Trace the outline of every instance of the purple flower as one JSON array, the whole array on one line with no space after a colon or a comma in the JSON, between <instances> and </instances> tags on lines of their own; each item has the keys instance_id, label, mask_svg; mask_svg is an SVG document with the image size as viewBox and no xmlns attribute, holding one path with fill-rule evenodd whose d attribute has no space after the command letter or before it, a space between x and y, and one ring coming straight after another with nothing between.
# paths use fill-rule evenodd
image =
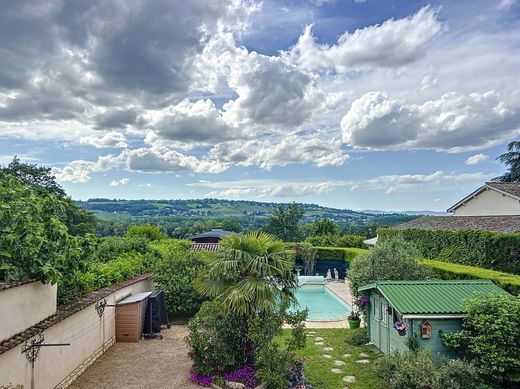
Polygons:
<instances>
[{"instance_id":1,"label":"purple flower","mask_svg":"<svg viewBox=\"0 0 520 389\"><path fill-rule=\"evenodd\" d=\"M205 376L196 372L197 371L191 370L190 373L190 380L195 383L202 386L210 386L213 382L215 377L211 376Z\"/></svg>"},{"instance_id":2,"label":"purple flower","mask_svg":"<svg viewBox=\"0 0 520 389\"><path fill-rule=\"evenodd\" d=\"M245 366L244 368L240 369L228 374L224 374L224 379L227 381L239 382L244 383L247 387L254 388L256 385L256 373L255 369L250 366Z\"/></svg>"},{"instance_id":3,"label":"purple flower","mask_svg":"<svg viewBox=\"0 0 520 389\"><path fill-rule=\"evenodd\" d=\"M364 308L368 303L368 297L363 295L358 297L357 304L359 307Z\"/></svg>"}]
</instances>

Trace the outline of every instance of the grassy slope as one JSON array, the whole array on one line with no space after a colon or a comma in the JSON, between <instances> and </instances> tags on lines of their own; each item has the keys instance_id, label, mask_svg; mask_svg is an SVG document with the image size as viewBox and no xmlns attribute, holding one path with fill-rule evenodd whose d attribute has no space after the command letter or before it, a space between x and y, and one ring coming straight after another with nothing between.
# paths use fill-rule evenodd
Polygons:
<instances>
[{"instance_id":1,"label":"grassy slope","mask_svg":"<svg viewBox=\"0 0 520 389\"><path fill-rule=\"evenodd\" d=\"M311 329L307 330L316 332L315 336L324 338L324 346L319 346L315 345L314 337L307 336L307 346L302 350L298 351L298 356L305 357L306 361L305 366L305 374L308 380L318 389L342 389L346 387L353 389L371 389L386 388L385 384L377 377L374 371L373 363L363 364L356 363L356 360L365 358L359 357L359 353L365 353L369 355L367 359L373 361L381 355L375 347L371 346L362 346L360 347L348 345L345 341L347 329ZM356 383L347 383L343 382L343 377L352 375L356 377ZM347 363L342 366L334 366L334 360L341 360ZM284 333L280 340L282 341L289 336L291 330L284 330ZM331 368L338 368L342 370L342 374L332 373ZM331 360L324 358L322 354L328 354L332 356ZM333 351L324 351L322 347L332 347ZM344 353L353 355L347 359L343 357Z\"/></svg>"}]
</instances>

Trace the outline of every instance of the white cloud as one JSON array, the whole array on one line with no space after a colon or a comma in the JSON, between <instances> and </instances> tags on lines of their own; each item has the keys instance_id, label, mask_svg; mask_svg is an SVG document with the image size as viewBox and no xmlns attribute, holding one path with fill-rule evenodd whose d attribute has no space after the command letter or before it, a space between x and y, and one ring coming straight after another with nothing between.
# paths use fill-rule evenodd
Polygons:
<instances>
[{"instance_id":1,"label":"white cloud","mask_svg":"<svg viewBox=\"0 0 520 389\"><path fill-rule=\"evenodd\" d=\"M464 162L465 164L470 165L476 165L488 159L489 157L490 156L481 153L468 157Z\"/></svg>"},{"instance_id":2,"label":"white cloud","mask_svg":"<svg viewBox=\"0 0 520 389\"><path fill-rule=\"evenodd\" d=\"M119 186L123 186L127 184L131 180L128 178L124 178L117 180L113 180L110 184L110 186L114 186L112 187Z\"/></svg>"},{"instance_id":3,"label":"white cloud","mask_svg":"<svg viewBox=\"0 0 520 389\"><path fill-rule=\"evenodd\" d=\"M438 99L425 102L421 105L411 104L407 105L389 98L386 94L375 92L368 93L353 102L349 110L342 120L341 125L344 141L353 146L377 149L413 149L421 148L455 152L490 147L520 132L520 109L494 91L464 95L453 92L445 94Z\"/></svg>"},{"instance_id":4,"label":"white cloud","mask_svg":"<svg viewBox=\"0 0 520 389\"><path fill-rule=\"evenodd\" d=\"M211 144L232 139L237 138L237 131L226 124L222 118L221 113L210 99L198 100L193 103L186 99L177 104L169 106L161 110L149 111L138 118L139 125L152 131L147 137L147 143L153 143L158 140L170 141L174 143L183 143L194 144L192 143Z\"/></svg>"},{"instance_id":5,"label":"white cloud","mask_svg":"<svg viewBox=\"0 0 520 389\"><path fill-rule=\"evenodd\" d=\"M53 168L52 173L56 176L57 180L64 182L81 183L87 182L91 180L90 174L94 172L102 172L107 171L120 165L122 160L122 154L118 156L109 154L105 156L100 156L96 162L81 160L76 160L71 162L66 166L62 168Z\"/></svg>"},{"instance_id":6,"label":"white cloud","mask_svg":"<svg viewBox=\"0 0 520 389\"><path fill-rule=\"evenodd\" d=\"M227 169L227 166L215 160L199 159L193 156L183 154L175 150L171 150L164 148L159 149L149 148L142 148L138 149L125 151L126 162L126 166L129 171L148 172L169 172L190 171L200 173L219 173Z\"/></svg>"},{"instance_id":7,"label":"white cloud","mask_svg":"<svg viewBox=\"0 0 520 389\"><path fill-rule=\"evenodd\" d=\"M331 68L341 73L357 70L377 68L390 68L403 66L416 60L424 54L425 48L432 38L442 30L442 25L437 16L437 11L429 7L424 7L414 15L398 20L390 19L381 24L358 29L352 33L346 32L340 37L335 45L321 45L317 43L312 33L312 27L308 26L297 42L284 56L302 68L311 70Z\"/></svg>"},{"instance_id":8,"label":"white cloud","mask_svg":"<svg viewBox=\"0 0 520 389\"><path fill-rule=\"evenodd\" d=\"M97 148L123 148L127 147L126 139L124 135L118 132L112 131L100 136L92 135L94 136L80 137L80 143L84 144L88 144L92 145Z\"/></svg>"},{"instance_id":9,"label":"white cloud","mask_svg":"<svg viewBox=\"0 0 520 389\"><path fill-rule=\"evenodd\" d=\"M517 0L501 0L498 6L498 9L503 10L507 10L509 9L517 3Z\"/></svg>"},{"instance_id":10,"label":"white cloud","mask_svg":"<svg viewBox=\"0 0 520 389\"><path fill-rule=\"evenodd\" d=\"M296 164L311 163L318 167L342 165L350 156L341 149L341 141L325 131L318 131L310 135L291 134L280 138L276 136L264 140L236 141L219 144L212 148L209 154L211 158L226 163L247 166L256 165L269 170L274 166L284 166L290 164Z\"/></svg>"}]
</instances>

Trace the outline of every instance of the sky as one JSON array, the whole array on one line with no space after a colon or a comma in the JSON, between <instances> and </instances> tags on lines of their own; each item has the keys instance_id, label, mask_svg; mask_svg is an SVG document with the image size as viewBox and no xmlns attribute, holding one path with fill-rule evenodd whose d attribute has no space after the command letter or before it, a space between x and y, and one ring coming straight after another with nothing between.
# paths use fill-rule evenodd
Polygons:
<instances>
[{"instance_id":1,"label":"sky","mask_svg":"<svg viewBox=\"0 0 520 389\"><path fill-rule=\"evenodd\" d=\"M285 202L296 201L350 209L442 211L506 169L496 159L520 133L520 2L516 0L424 1L398 0L245 0L16 1L0 0L0 163L6 164L17 154L23 161L52 167L53 174L74 199L96 198L155 199L218 198Z\"/></svg>"}]
</instances>

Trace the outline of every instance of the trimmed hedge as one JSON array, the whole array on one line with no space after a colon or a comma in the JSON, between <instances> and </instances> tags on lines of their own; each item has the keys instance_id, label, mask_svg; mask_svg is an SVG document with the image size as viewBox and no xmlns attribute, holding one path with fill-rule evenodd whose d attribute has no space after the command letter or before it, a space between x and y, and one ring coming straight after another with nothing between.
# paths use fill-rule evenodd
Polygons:
<instances>
[{"instance_id":1,"label":"trimmed hedge","mask_svg":"<svg viewBox=\"0 0 520 389\"><path fill-rule=\"evenodd\" d=\"M350 263L353 259L359 255L368 253L368 249L354 248L349 248L327 247L314 247L317 252L316 260L337 260L344 261Z\"/></svg>"},{"instance_id":2,"label":"trimmed hedge","mask_svg":"<svg viewBox=\"0 0 520 389\"><path fill-rule=\"evenodd\" d=\"M503 234L477 230L463 230L457 231L443 230L409 229L400 230L389 228L378 229L378 238L382 241L399 235L406 240L411 241L415 244L420 252L421 257L466 265L481 267L511 273L520 274L520 233Z\"/></svg>"},{"instance_id":3,"label":"trimmed hedge","mask_svg":"<svg viewBox=\"0 0 520 389\"><path fill-rule=\"evenodd\" d=\"M514 295L520 295L520 276L518 275L507 273L471 266L426 259L422 259L417 262L433 270L435 276L445 280L460 279L489 279L505 290Z\"/></svg>"}]
</instances>

